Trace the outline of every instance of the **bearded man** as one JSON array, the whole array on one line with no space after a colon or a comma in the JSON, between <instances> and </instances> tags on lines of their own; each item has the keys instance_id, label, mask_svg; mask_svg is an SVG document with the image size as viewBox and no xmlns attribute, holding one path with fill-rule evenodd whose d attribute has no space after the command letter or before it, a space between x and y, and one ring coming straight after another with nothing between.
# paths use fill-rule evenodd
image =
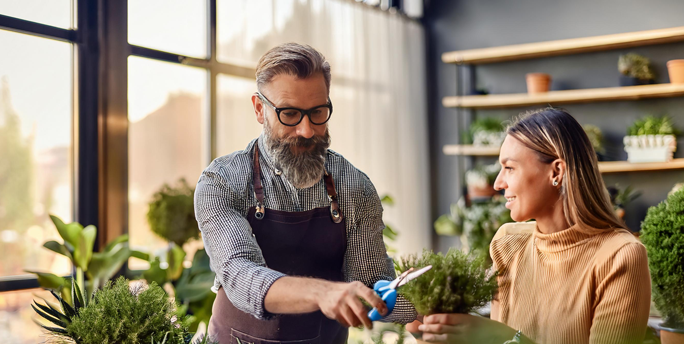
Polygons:
<instances>
[{"instance_id":1,"label":"bearded man","mask_svg":"<svg viewBox=\"0 0 684 344\"><path fill-rule=\"evenodd\" d=\"M201 175L195 194L195 211L206 249L216 276L213 290L218 293L208 331L209 335L221 343L347 343L348 326L373 327L362 300L377 308L387 322L409 323L416 318L415 308L400 296L393 311L389 314L386 305L371 288L377 280L392 280L395 275L392 261L387 255L383 240L382 207L377 192L368 177L339 154L329 149L330 137L327 124L334 110L330 97L330 65L321 54L310 46L289 43L271 49L260 59L256 71L257 92L251 97L257 121L263 125L263 133L243 150L215 159Z\"/></svg>"}]
</instances>

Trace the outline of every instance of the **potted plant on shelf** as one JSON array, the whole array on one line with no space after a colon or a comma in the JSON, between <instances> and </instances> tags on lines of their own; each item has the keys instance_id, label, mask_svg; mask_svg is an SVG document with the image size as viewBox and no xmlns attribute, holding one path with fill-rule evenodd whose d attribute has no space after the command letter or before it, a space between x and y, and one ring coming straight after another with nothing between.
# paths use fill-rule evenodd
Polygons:
<instances>
[{"instance_id":1,"label":"potted plant on shelf","mask_svg":"<svg viewBox=\"0 0 684 344\"><path fill-rule=\"evenodd\" d=\"M632 186L628 186L623 188L616 184L617 185L608 188L609 193L611 201L614 207L615 212L620 219L624 219L625 211L625 207L630 203L636 199L641 196L641 192L633 190Z\"/></svg>"},{"instance_id":2,"label":"potted plant on shelf","mask_svg":"<svg viewBox=\"0 0 684 344\"><path fill-rule=\"evenodd\" d=\"M677 130L675 129L671 118L667 116L657 117L650 115L633 122L635 123L628 128L628 135L623 138L624 148L628 155L628 161L633 162L664 162L671 161L676 150L676 138Z\"/></svg>"},{"instance_id":3,"label":"potted plant on shelf","mask_svg":"<svg viewBox=\"0 0 684 344\"><path fill-rule=\"evenodd\" d=\"M652 282L653 299L664 320L660 326L661 339L663 344L684 344L684 188L669 195L666 200L648 210L646 217L642 223L640 238L647 250Z\"/></svg>"},{"instance_id":4,"label":"potted plant on shelf","mask_svg":"<svg viewBox=\"0 0 684 344\"><path fill-rule=\"evenodd\" d=\"M526 76L527 89L529 94L545 93L549 91L551 82L551 75L544 73L527 73Z\"/></svg>"},{"instance_id":5,"label":"potted plant on shelf","mask_svg":"<svg viewBox=\"0 0 684 344\"><path fill-rule=\"evenodd\" d=\"M477 166L476 168L466 171L465 175L465 179L468 192L468 196L471 201L491 198L496 192L493 187L493 184L501 168L500 164L498 162L491 165Z\"/></svg>"},{"instance_id":6,"label":"potted plant on shelf","mask_svg":"<svg viewBox=\"0 0 684 344\"><path fill-rule=\"evenodd\" d=\"M426 250L420 255L411 255L401 258L396 265L398 271L402 272L412 268L419 269L429 265L433 267L424 274L402 287L397 291L413 304L420 315L427 315L441 313L470 313L486 305L492 298L497 289L496 273L488 270L489 265L483 255L467 254L455 249L451 249L445 254L436 254L431 251Z\"/></svg>"},{"instance_id":7,"label":"potted plant on shelf","mask_svg":"<svg viewBox=\"0 0 684 344\"><path fill-rule=\"evenodd\" d=\"M650 60L647 58L641 55L633 53L629 53L620 56L618 60L618 69L620 73L620 86L630 86L652 84L655 78L654 73L650 65Z\"/></svg>"},{"instance_id":8,"label":"potted plant on shelf","mask_svg":"<svg viewBox=\"0 0 684 344\"><path fill-rule=\"evenodd\" d=\"M435 221L434 226L436 232L441 235L456 235L461 236L462 247L464 251L479 251L486 255L489 251L489 245L499 227L508 222L513 222L510 216L510 210L505 207L505 198L500 195L496 195L490 200L482 202L472 203L468 208L463 198L456 203L451 205L450 213L442 215Z\"/></svg>"},{"instance_id":9,"label":"potted plant on shelf","mask_svg":"<svg viewBox=\"0 0 684 344\"><path fill-rule=\"evenodd\" d=\"M589 139L597 155L598 160L601 161L605 160L605 153L604 140L602 132L600 128L594 125L589 124L582 126Z\"/></svg>"},{"instance_id":10,"label":"potted plant on shelf","mask_svg":"<svg viewBox=\"0 0 684 344\"><path fill-rule=\"evenodd\" d=\"M684 84L684 59L677 59L675 60L671 60L667 62L668 72L671 84Z\"/></svg>"},{"instance_id":11,"label":"potted plant on shelf","mask_svg":"<svg viewBox=\"0 0 684 344\"><path fill-rule=\"evenodd\" d=\"M469 130L469 135L474 146L493 146L500 147L506 135L501 121L498 118L484 117L478 119L471 124Z\"/></svg>"}]
</instances>

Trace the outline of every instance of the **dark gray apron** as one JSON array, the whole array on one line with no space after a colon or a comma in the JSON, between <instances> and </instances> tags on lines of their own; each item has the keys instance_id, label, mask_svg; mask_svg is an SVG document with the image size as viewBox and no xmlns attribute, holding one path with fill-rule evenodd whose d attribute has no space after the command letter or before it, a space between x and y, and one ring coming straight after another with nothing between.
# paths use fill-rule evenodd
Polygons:
<instances>
[{"instance_id":1,"label":"dark gray apron","mask_svg":"<svg viewBox=\"0 0 684 344\"><path fill-rule=\"evenodd\" d=\"M258 205L249 210L247 218L268 267L290 276L312 277L333 281L343 281L343 265L346 248L346 233L344 217L339 208L333 179L326 171L325 176L326 189L331 200L331 207L317 208L303 212L288 212L264 209L264 192L261 183L258 144L255 144L253 182ZM208 333L222 344L277 344L281 343L314 344L343 344L347 342L348 330L336 321L329 319L320 311L303 314L280 314L269 320L260 320L238 309L229 301L224 290L220 289L214 303Z\"/></svg>"}]
</instances>

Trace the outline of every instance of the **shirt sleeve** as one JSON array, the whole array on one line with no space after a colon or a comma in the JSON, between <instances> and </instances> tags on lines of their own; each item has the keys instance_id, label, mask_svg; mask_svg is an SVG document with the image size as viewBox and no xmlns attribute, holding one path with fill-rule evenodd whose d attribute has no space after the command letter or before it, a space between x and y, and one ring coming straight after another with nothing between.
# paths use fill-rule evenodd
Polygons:
<instances>
[{"instance_id":1,"label":"shirt sleeve","mask_svg":"<svg viewBox=\"0 0 684 344\"><path fill-rule=\"evenodd\" d=\"M590 344L621 344L642 343L646 332L650 308L651 292L650 275L645 247L639 243L630 243L619 249L613 257L599 267L598 275L602 277L597 286L594 316L590 332Z\"/></svg>"},{"instance_id":2,"label":"shirt sleeve","mask_svg":"<svg viewBox=\"0 0 684 344\"><path fill-rule=\"evenodd\" d=\"M225 177L221 175L221 171L206 169L199 179L195 193L195 212L206 250L210 258L211 268L215 271L217 278L228 298L235 307L260 319L267 319L273 316L264 309L265 297L270 287L276 280L285 275L272 269L267 268L263 255L252 233L252 229L247 220L234 206L244 201L244 196L237 193L229 186Z\"/></svg>"},{"instance_id":3,"label":"shirt sleeve","mask_svg":"<svg viewBox=\"0 0 684 344\"><path fill-rule=\"evenodd\" d=\"M355 218L347 236L347 249L345 263L345 275L347 282L360 281L371 289L378 280L392 280L396 278L393 260L387 254L383 239L383 231L385 226L382 220L382 206L375 187L365 175L366 181L362 199L357 200L355 207ZM380 321L387 322L394 322L404 324L410 323L416 319L416 312L414 306L402 296L398 295L395 307L391 314Z\"/></svg>"}]
</instances>

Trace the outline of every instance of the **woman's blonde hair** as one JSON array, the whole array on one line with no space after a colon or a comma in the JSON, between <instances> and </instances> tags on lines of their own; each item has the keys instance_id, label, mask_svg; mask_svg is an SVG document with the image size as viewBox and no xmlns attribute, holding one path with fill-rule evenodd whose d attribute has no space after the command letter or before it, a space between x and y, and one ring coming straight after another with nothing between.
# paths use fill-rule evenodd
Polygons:
<instances>
[{"instance_id":1,"label":"woman's blonde hair","mask_svg":"<svg viewBox=\"0 0 684 344\"><path fill-rule=\"evenodd\" d=\"M516 118L507 129L507 134L518 140L524 145L537 153L541 162L548 164L557 159L564 161L566 166L565 174L562 179L561 190L564 214L567 222L570 226L579 225L578 229L587 232L595 233L597 229L602 230L620 228L625 228L624 223L618 218L613 209L606 187L599 171L596 153L581 125L566 111L550 107L525 113Z\"/></svg>"}]
</instances>

